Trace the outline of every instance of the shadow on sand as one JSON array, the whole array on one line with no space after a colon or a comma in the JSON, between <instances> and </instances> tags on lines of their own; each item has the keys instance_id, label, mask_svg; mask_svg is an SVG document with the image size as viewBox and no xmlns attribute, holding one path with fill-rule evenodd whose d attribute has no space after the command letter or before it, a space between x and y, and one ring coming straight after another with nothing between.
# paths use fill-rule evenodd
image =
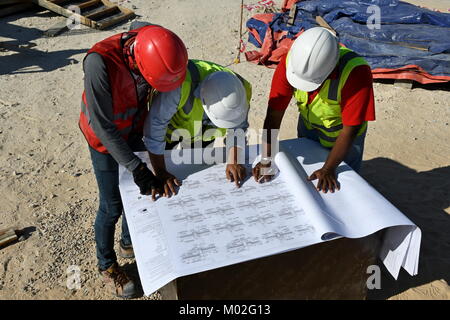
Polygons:
<instances>
[{"instance_id":1,"label":"shadow on sand","mask_svg":"<svg viewBox=\"0 0 450 320\"><path fill-rule=\"evenodd\" d=\"M78 61L72 58L74 55L87 52L88 47L81 49L72 49L49 52L39 50L33 41L45 37L42 30L35 28L31 24L27 27L17 25L13 22L19 18L28 17L40 17L45 18L55 16L56 14L45 10L37 9L20 14L8 16L0 19L0 51L6 51L10 53L0 57L0 75L43 72L49 72L63 67L69 64L77 63ZM85 27L81 30L72 30L65 33L67 35L73 35L82 33L103 32L98 30ZM118 28L128 21L124 21L107 29ZM118 33L124 31L118 29Z\"/></svg>"},{"instance_id":2,"label":"shadow on sand","mask_svg":"<svg viewBox=\"0 0 450 320\"><path fill-rule=\"evenodd\" d=\"M418 172L390 159L382 158L377 158L364 162L361 174L364 178L400 210L422 230L422 240L419 264L419 275L412 277L402 269L396 282L384 267L380 290L373 290L369 292L369 299L386 299L407 290L438 280L444 280L450 284L450 215L444 211L450 204L450 166L439 168L424 172ZM378 265L384 265L380 261Z\"/></svg>"},{"instance_id":3,"label":"shadow on sand","mask_svg":"<svg viewBox=\"0 0 450 320\"><path fill-rule=\"evenodd\" d=\"M77 49L63 50L52 52L46 52L39 50L33 41L42 37L42 31L32 27L26 27L15 25L11 23L13 18L10 17L0 20L0 38L5 38L9 40L0 41L0 50L11 53L0 57L0 75L28 73L45 72L56 70L69 64L78 62L71 56L88 51L85 49Z\"/></svg>"}]
</instances>

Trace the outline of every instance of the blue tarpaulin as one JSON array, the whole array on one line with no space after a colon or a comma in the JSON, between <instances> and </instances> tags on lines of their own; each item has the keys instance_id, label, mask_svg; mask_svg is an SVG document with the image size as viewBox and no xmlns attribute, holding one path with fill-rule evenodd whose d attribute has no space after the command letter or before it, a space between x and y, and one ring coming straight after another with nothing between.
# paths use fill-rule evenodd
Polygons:
<instances>
[{"instance_id":1,"label":"blue tarpaulin","mask_svg":"<svg viewBox=\"0 0 450 320\"><path fill-rule=\"evenodd\" d=\"M247 27L255 32L250 33L249 41L261 48L261 40L266 38L266 32L284 32L284 37L293 39L302 30L317 26L315 16L321 16L337 32L340 42L365 58L373 70L396 70L410 66L416 67L414 72L423 73L429 79L450 81L450 14L433 11L396 0L355 0L351 1L331 0L315 0L311 1L301 1L297 3L298 12L293 26L288 26L289 12L274 14L271 23L266 23L256 17L250 19L247 23ZM369 28L367 22L374 21L374 5L378 6L381 20L378 28ZM260 42L255 38L259 34Z\"/></svg>"}]
</instances>

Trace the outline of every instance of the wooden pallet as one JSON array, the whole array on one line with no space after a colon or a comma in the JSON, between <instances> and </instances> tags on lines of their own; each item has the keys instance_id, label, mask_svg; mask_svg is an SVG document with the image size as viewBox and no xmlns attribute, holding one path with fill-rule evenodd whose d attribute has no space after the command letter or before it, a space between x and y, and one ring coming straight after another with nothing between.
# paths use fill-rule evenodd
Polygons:
<instances>
[{"instance_id":1,"label":"wooden pallet","mask_svg":"<svg viewBox=\"0 0 450 320\"><path fill-rule=\"evenodd\" d=\"M66 17L72 17L76 19L81 23L92 28L102 30L123 21L131 18L135 16L134 11L117 5L107 0L87 0L83 1L79 0L31 0L36 4L49 10ZM77 6L80 10L80 15L68 9L72 6Z\"/></svg>"}]
</instances>

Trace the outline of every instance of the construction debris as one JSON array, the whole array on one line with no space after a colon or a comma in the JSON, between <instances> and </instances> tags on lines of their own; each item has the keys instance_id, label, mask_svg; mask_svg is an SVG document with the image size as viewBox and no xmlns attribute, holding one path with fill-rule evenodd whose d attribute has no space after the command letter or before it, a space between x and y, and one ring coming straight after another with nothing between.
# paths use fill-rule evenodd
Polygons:
<instances>
[{"instance_id":1,"label":"construction debris","mask_svg":"<svg viewBox=\"0 0 450 320\"><path fill-rule=\"evenodd\" d=\"M119 23L132 18L135 16L134 11L107 0L87 0L83 1L77 0L3 0L0 6L0 17L9 15L35 7L37 5L63 16L71 19L73 25L82 24L92 28L102 30ZM69 24L65 18L64 25L61 22L56 25L51 27L46 33L47 36L55 36L69 28Z\"/></svg>"},{"instance_id":2,"label":"construction debris","mask_svg":"<svg viewBox=\"0 0 450 320\"><path fill-rule=\"evenodd\" d=\"M14 229L10 228L8 229L6 229L0 230L0 247L2 247L17 240L18 238L16 233Z\"/></svg>"},{"instance_id":3,"label":"construction debris","mask_svg":"<svg viewBox=\"0 0 450 320\"><path fill-rule=\"evenodd\" d=\"M73 19L74 22L78 22L89 27L102 30L123 21L131 18L135 16L134 11L117 5L114 3L107 0L90 0L82 2L78 1L46 0L31 0L36 4L49 10L66 17Z\"/></svg>"},{"instance_id":4,"label":"construction debris","mask_svg":"<svg viewBox=\"0 0 450 320\"><path fill-rule=\"evenodd\" d=\"M369 12L370 4L362 0L343 1L335 0L321 0L314 1L314 5L307 1L285 0L285 12L273 14L261 14L255 15L246 23L249 30L249 42L261 50L246 51L245 55L248 61L263 65L272 68L285 56L293 42L303 31L317 26L321 26L339 34L339 41L344 45L366 59L372 70L373 79L405 79L418 82L422 84L441 83L446 83L450 81L450 63L448 59L449 54L450 42L446 36L450 29L450 14L446 13L436 12L401 1L394 1L392 5L381 1L379 5L383 14L383 19L373 20L374 16ZM293 15L297 7L297 16ZM287 7L291 8L289 13ZM291 23L294 16L293 25Z\"/></svg>"}]
</instances>

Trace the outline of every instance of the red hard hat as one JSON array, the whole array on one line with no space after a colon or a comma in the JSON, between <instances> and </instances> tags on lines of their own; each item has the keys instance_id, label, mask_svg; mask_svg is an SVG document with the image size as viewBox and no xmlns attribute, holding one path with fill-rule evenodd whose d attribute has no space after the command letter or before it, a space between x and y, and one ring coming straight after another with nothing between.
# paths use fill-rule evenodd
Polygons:
<instances>
[{"instance_id":1,"label":"red hard hat","mask_svg":"<svg viewBox=\"0 0 450 320\"><path fill-rule=\"evenodd\" d=\"M181 39L175 34L169 30L159 26L149 26L141 29L136 36L134 51L135 60L141 73L148 83L155 89L161 92L165 92L173 90L179 87L185 79L188 61L187 49Z\"/></svg>"}]
</instances>

